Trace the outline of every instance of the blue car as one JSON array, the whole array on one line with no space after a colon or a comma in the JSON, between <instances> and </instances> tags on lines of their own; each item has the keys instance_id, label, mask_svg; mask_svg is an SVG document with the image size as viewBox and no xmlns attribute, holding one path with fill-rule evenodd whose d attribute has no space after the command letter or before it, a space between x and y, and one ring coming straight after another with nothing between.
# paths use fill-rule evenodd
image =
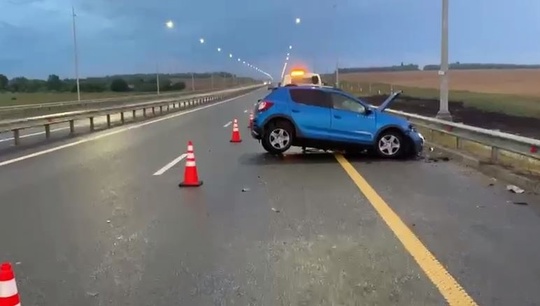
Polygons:
<instances>
[{"instance_id":1,"label":"blue car","mask_svg":"<svg viewBox=\"0 0 540 306\"><path fill-rule=\"evenodd\" d=\"M264 149L273 154L281 154L288 150L291 146L306 147L328 150L344 150L350 152L358 152L366 150L373 152L384 158L396 158L416 155L423 150L424 138L406 119L384 112L387 107L399 96L400 92L393 94L378 107L374 107L363 101L345 92L335 88L312 86L283 86L275 89L255 105L254 118L251 127L251 136L260 141Z\"/></svg>"}]
</instances>

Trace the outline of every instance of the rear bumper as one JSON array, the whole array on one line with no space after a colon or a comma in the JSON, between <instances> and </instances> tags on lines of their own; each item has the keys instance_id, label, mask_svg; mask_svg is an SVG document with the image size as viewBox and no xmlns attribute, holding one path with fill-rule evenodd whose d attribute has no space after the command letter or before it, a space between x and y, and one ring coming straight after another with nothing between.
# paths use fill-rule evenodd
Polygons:
<instances>
[{"instance_id":1,"label":"rear bumper","mask_svg":"<svg viewBox=\"0 0 540 306\"><path fill-rule=\"evenodd\" d=\"M253 124L250 130L251 137L258 140L262 139L262 129L259 127L254 123Z\"/></svg>"}]
</instances>

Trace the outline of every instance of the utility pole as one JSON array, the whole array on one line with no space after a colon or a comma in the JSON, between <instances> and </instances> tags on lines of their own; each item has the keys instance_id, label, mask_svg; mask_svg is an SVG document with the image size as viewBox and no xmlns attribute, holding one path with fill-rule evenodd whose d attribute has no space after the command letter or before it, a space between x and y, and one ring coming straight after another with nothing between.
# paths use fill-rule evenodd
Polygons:
<instances>
[{"instance_id":1,"label":"utility pole","mask_svg":"<svg viewBox=\"0 0 540 306\"><path fill-rule=\"evenodd\" d=\"M75 68L76 84L78 101L80 101L81 100L80 91L79 70L78 63L78 50L77 43L76 26L76 22L75 20L76 16L74 8L74 6L72 6L72 24L73 32L74 52L74 60Z\"/></svg>"},{"instance_id":2,"label":"utility pole","mask_svg":"<svg viewBox=\"0 0 540 306\"><path fill-rule=\"evenodd\" d=\"M448 85L449 81L448 72L449 61L448 56L448 14L449 0L442 0L442 13L441 36L441 62L439 74L440 78L440 101L439 110L436 117L440 119L452 121L452 117L448 107L448 100L449 92Z\"/></svg>"},{"instance_id":3,"label":"utility pole","mask_svg":"<svg viewBox=\"0 0 540 306\"><path fill-rule=\"evenodd\" d=\"M160 64L156 63L156 79L157 91L157 95L160 95L160 90L159 73L159 65Z\"/></svg>"},{"instance_id":4,"label":"utility pole","mask_svg":"<svg viewBox=\"0 0 540 306\"><path fill-rule=\"evenodd\" d=\"M335 73L336 83L335 85L338 89L339 87L339 65L337 57L336 60L336 69Z\"/></svg>"}]
</instances>

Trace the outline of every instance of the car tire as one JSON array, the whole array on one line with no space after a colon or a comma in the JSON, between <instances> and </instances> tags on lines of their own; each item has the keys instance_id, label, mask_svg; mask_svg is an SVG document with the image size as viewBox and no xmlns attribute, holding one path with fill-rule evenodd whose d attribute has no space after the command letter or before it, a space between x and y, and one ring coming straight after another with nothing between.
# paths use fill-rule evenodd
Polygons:
<instances>
[{"instance_id":1,"label":"car tire","mask_svg":"<svg viewBox=\"0 0 540 306\"><path fill-rule=\"evenodd\" d=\"M395 130L389 130L387 131L383 131L379 136L374 146L374 150L379 157L391 159L400 158L406 150L406 146L403 135L399 132Z\"/></svg>"},{"instance_id":2,"label":"car tire","mask_svg":"<svg viewBox=\"0 0 540 306\"><path fill-rule=\"evenodd\" d=\"M284 121L277 121L275 122L271 122L265 130L265 132L262 138L262 145L264 149L268 152L272 154L281 154L288 150L292 146L294 135L294 129L292 125L288 122Z\"/></svg>"}]
</instances>

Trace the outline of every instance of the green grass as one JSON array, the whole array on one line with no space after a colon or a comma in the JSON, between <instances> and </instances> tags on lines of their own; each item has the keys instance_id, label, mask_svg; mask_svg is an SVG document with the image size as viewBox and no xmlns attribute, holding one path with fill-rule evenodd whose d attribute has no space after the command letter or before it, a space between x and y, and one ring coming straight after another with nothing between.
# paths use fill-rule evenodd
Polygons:
<instances>
[{"instance_id":1,"label":"green grass","mask_svg":"<svg viewBox=\"0 0 540 306\"><path fill-rule=\"evenodd\" d=\"M450 91L449 96L449 101L462 101L466 107L473 107L482 110L502 113L512 115L540 118L540 97L499 94L481 93L466 91ZM369 84L342 82L340 87L345 90L361 96L365 96L377 94L380 90L382 94L388 94L391 88L389 84L371 83L371 94ZM393 85L393 90L403 90L403 94L407 96L422 98L439 99L439 89L397 86Z\"/></svg>"}]
</instances>

